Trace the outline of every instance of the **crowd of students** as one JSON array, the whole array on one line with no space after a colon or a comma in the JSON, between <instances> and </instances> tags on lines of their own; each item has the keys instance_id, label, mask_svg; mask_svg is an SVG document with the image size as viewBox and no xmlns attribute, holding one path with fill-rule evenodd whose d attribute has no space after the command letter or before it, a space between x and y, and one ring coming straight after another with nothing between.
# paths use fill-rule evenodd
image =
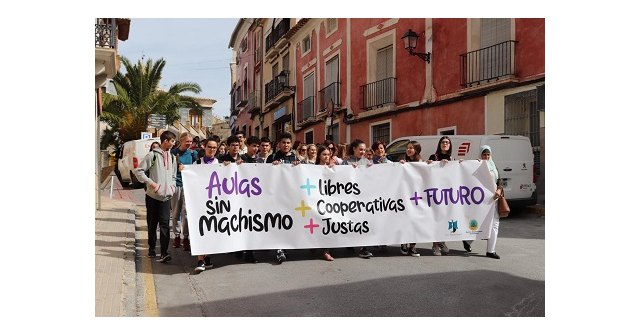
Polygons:
<instances>
[{"instance_id":1,"label":"crowd of students","mask_svg":"<svg viewBox=\"0 0 640 335\"><path fill-rule=\"evenodd\" d=\"M222 141L217 135L201 140L185 132L180 135L179 141L175 142L175 134L165 130L160 137L161 143L155 143L150 152L140 164L136 172L136 177L147 185L146 197L149 250L149 257L156 258L155 248L157 238L156 229L160 225L161 255L158 262L167 263L171 258L168 249L170 239L168 224L171 220L174 237L172 247L190 251L189 235L181 172L185 165L194 164L266 163L275 165L282 164L311 164L331 166L337 165L368 166L393 162L386 156L384 143L376 141L369 148L362 140L356 139L348 145L335 143L330 140L315 144L310 144L293 141L291 134L285 133L280 135L274 148L269 137L258 138L254 136L246 137L244 132L239 131ZM442 136L434 153L424 160L421 155L422 148L418 142L412 141L407 145L406 154L398 163L423 162L427 164L438 161L444 164L451 160L452 144L448 136ZM494 223L487 246L487 257L500 259L495 250L498 229L498 216L496 212ZM491 158L491 149L486 146L481 149L481 159L488 160L489 169L496 182L500 179ZM198 255L195 272L199 273L212 266L210 255ZM420 256L416 248L416 244L409 241L399 247L402 255ZM443 242L433 242L432 249L434 255L448 255L449 247ZM236 257L241 258L250 263L257 263L253 250L235 252ZM356 256L367 259L373 256L368 246L360 246ZM287 250L277 249L275 259L279 265L287 259ZM329 249L324 249L322 254L323 260L334 261ZM463 241L463 247L467 252L471 252L471 241ZM496 192L493 199L497 199L500 195ZM171 182L175 175L175 183Z\"/></svg>"}]
</instances>

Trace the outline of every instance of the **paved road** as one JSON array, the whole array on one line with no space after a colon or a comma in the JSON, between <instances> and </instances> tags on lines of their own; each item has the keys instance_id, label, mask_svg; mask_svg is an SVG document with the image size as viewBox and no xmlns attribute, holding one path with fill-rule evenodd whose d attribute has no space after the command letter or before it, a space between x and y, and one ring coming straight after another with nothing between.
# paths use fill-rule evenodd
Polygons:
<instances>
[{"instance_id":1,"label":"paved road","mask_svg":"<svg viewBox=\"0 0 640 335\"><path fill-rule=\"evenodd\" d=\"M138 315L181 316L545 316L544 218L522 212L502 220L497 249L503 259L495 260L484 256L486 241L474 242L472 253L465 253L460 242L448 243L452 251L450 256L432 256L429 244L417 244L422 257L401 256L397 245L389 246L386 251L373 249L374 257L368 260L358 258L350 251L343 248L334 250L335 262L327 262L320 259L321 253L307 250L291 250L287 262L277 266L273 251L257 251L258 264L247 264L230 254L217 255L213 257L214 268L194 275L195 258L183 250L170 247L173 260L168 264L160 264L140 255L146 255L146 229L144 204L137 222L137 267ZM133 190L128 196L139 204L143 204L143 190Z\"/></svg>"}]
</instances>

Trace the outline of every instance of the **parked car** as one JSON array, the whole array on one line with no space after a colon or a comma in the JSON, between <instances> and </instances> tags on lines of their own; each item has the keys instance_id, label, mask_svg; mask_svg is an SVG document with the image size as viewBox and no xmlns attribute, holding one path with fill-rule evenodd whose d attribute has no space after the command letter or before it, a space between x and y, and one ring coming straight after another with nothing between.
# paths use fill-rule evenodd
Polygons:
<instances>
[{"instance_id":1,"label":"parked car","mask_svg":"<svg viewBox=\"0 0 640 335\"><path fill-rule=\"evenodd\" d=\"M492 158L496 165L504 188L506 198L511 206L517 207L537 204L536 186L535 182L536 176L533 151L529 138L524 136L498 135L448 135L452 143L452 158L459 160L478 159L480 155L480 146L489 145L492 149ZM396 162L404 157L408 141L417 141L421 146L421 155L425 161L431 154L435 153L441 135L435 136L409 136L398 138L391 142L386 149L387 156Z\"/></svg>"},{"instance_id":2,"label":"parked car","mask_svg":"<svg viewBox=\"0 0 640 335\"><path fill-rule=\"evenodd\" d=\"M116 155L117 161L115 172L123 186L127 186L131 183L133 188L142 188L144 184L138 182L134 175L134 171L138 166L142 160L150 151L151 146L153 142L160 142L160 140L157 136L156 138L143 139L128 141L121 146Z\"/></svg>"}]
</instances>

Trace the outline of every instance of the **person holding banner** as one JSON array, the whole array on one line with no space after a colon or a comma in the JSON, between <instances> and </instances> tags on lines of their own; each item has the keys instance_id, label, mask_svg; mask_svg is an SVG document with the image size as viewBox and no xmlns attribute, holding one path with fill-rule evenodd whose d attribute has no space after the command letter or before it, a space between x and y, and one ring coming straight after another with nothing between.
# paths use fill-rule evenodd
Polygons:
<instances>
[{"instance_id":1,"label":"person holding banner","mask_svg":"<svg viewBox=\"0 0 640 335\"><path fill-rule=\"evenodd\" d=\"M448 161L452 160L451 156L452 152L452 144L450 138L447 136L442 136L439 141L437 149L435 153L431 155L427 161L428 164L430 164L434 161L442 161L445 165ZM434 255L439 256L443 254L446 255L450 252L445 242L434 242L432 246L433 251Z\"/></svg>"},{"instance_id":2,"label":"person holding banner","mask_svg":"<svg viewBox=\"0 0 640 335\"><path fill-rule=\"evenodd\" d=\"M227 138L227 153L221 157L218 158L220 161L226 164L230 162L236 162L241 160L240 147L240 140L237 136L232 135Z\"/></svg>"},{"instance_id":3,"label":"person holding banner","mask_svg":"<svg viewBox=\"0 0 640 335\"><path fill-rule=\"evenodd\" d=\"M187 132L183 132L180 136L180 143L178 147L171 150L171 154L176 156L178 164L178 170L176 180L176 187L175 194L171 202L171 217L174 236L173 248L180 248L180 236L182 232L183 239L182 242L184 251L190 251L189 234L186 208L184 200L184 194L181 171L181 165L189 165L198 160L198 156L197 151L191 149L193 142L191 134ZM177 222L179 216L181 219L181 228Z\"/></svg>"},{"instance_id":4,"label":"person holding banner","mask_svg":"<svg viewBox=\"0 0 640 335\"><path fill-rule=\"evenodd\" d=\"M406 153L404 159L399 160L402 165L406 162L425 162L421 158L420 154L421 152L421 145L416 141L411 141L407 146ZM419 257L421 255L417 251L415 247L417 243L411 243L409 244L401 244L400 250L403 255L410 255L415 257Z\"/></svg>"},{"instance_id":5,"label":"person holding banner","mask_svg":"<svg viewBox=\"0 0 640 335\"><path fill-rule=\"evenodd\" d=\"M170 131L164 131L160 137L161 144L160 148L148 153L135 171L136 178L147 185L145 199L145 203L147 211L148 239L149 248L148 255L151 258L155 258L156 254L155 250L157 238L156 232L159 224L160 230L161 257L158 261L164 263L170 261L171 257L168 252L168 248L170 239L169 226L171 203L170 199L173 197L176 187L177 164L174 156L169 151L175 143L175 134Z\"/></svg>"},{"instance_id":6,"label":"person holding banner","mask_svg":"<svg viewBox=\"0 0 640 335\"><path fill-rule=\"evenodd\" d=\"M308 145L307 146L307 153L303 160L302 159L301 163L308 164L316 164L317 156L317 148L315 144L310 144Z\"/></svg>"},{"instance_id":7,"label":"person holding banner","mask_svg":"<svg viewBox=\"0 0 640 335\"><path fill-rule=\"evenodd\" d=\"M372 160L374 164L383 163L392 163L392 161L386 156L385 147L384 143L380 141L375 141L370 149L373 151L373 156Z\"/></svg>"},{"instance_id":8,"label":"person holding banner","mask_svg":"<svg viewBox=\"0 0 640 335\"><path fill-rule=\"evenodd\" d=\"M254 136L250 136L246 141L246 153L242 154L240 158L242 162L251 163L256 163L258 162L257 158L258 158L257 154L259 149L260 141L259 137Z\"/></svg>"},{"instance_id":9,"label":"person holding banner","mask_svg":"<svg viewBox=\"0 0 640 335\"><path fill-rule=\"evenodd\" d=\"M496 252L497 237L499 229L499 219L498 208L496 205L496 210L494 213L494 218L490 233L490 236L487 242L486 256L495 259L500 259L500 256ZM487 145L483 145L480 147L481 155L481 160L486 160L488 168L493 180L499 189L501 187L498 170L491 157L491 148ZM471 252L470 244L474 241L463 241L463 245L467 251ZM494 201L500 198L501 194L497 188L493 197Z\"/></svg>"},{"instance_id":10,"label":"person holding banner","mask_svg":"<svg viewBox=\"0 0 640 335\"><path fill-rule=\"evenodd\" d=\"M325 166L331 169L335 165L332 160L332 151L325 147L321 145L317 147L318 154L315 160L315 164ZM327 261L333 261L334 259L331 254L329 249L325 249L323 252L323 258ZM313 164L310 161L309 164Z\"/></svg>"},{"instance_id":11,"label":"person holding banner","mask_svg":"<svg viewBox=\"0 0 640 335\"><path fill-rule=\"evenodd\" d=\"M205 146L205 153L203 157L196 161L196 164L215 164L219 162L215 156L217 152L217 146L218 148L217 139L211 137L206 139ZM203 271L207 268L211 268L212 266L210 255L197 255L197 265L194 270L196 274L197 274Z\"/></svg>"},{"instance_id":12,"label":"person holding banner","mask_svg":"<svg viewBox=\"0 0 640 335\"><path fill-rule=\"evenodd\" d=\"M278 165L282 163L287 164L291 164L296 165L300 164L300 160L291 149L292 147L292 135L286 132L281 134L278 140L278 151L270 156L265 163L270 163L274 165ZM276 261L279 265L286 260L286 250L278 249L276 252Z\"/></svg>"},{"instance_id":13,"label":"person holding banner","mask_svg":"<svg viewBox=\"0 0 640 335\"><path fill-rule=\"evenodd\" d=\"M266 163L266 161L271 153L271 140L267 137L262 137L260 140L260 146L259 151L257 157L257 162L260 163Z\"/></svg>"},{"instance_id":14,"label":"person holding banner","mask_svg":"<svg viewBox=\"0 0 640 335\"><path fill-rule=\"evenodd\" d=\"M348 146L348 154L350 155L348 158L344 159L342 165L350 165L356 168L359 166L364 166L369 167L373 165L372 161L365 157L366 149L366 144L362 140L356 139ZM371 252L367 250L367 247L361 247L358 253L358 257L368 259L374 255Z\"/></svg>"}]
</instances>

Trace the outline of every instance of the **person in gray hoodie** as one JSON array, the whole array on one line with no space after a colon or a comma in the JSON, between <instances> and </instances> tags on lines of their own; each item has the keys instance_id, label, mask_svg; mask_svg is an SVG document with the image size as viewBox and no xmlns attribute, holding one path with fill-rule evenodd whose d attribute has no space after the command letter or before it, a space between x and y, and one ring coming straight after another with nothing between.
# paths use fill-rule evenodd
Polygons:
<instances>
[{"instance_id":1,"label":"person in gray hoodie","mask_svg":"<svg viewBox=\"0 0 640 335\"><path fill-rule=\"evenodd\" d=\"M169 224L171 199L176 189L176 185L177 163L175 157L168 152L175 145L176 135L170 131L164 131L160 137L160 148L157 148L148 153L135 171L136 178L140 181L146 184L146 192L145 201L147 212L148 238L149 250L148 256L152 258L156 257L155 249L157 238L156 230L159 224L160 230L161 257L158 262L165 263L171 260L168 250L170 238L169 233Z\"/></svg>"}]
</instances>

